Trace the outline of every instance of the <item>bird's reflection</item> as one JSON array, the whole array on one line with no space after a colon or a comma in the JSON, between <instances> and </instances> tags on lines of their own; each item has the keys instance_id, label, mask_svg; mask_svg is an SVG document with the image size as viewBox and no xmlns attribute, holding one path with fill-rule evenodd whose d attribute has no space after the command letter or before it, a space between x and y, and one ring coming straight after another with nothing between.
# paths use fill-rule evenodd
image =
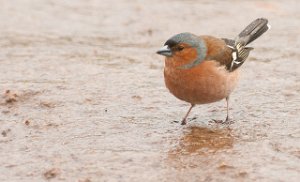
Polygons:
<instances>
[{"instance_id":1,"label":"bird's reflection","mask_svg":"<svg viewBox=\"0 0 300 182\"><path fill-rule=\"evenodd\" d=\"M184 131L183 135L176 146L173 150L169 151L169 155L178 155L197 154L201 155L202 154L207 154L214 153L219 150L231 148L233 147L234 140L232 135L231 134L231 129L227 128L216 129L212 128L199 127L195 126L192 126L185 131Z\"/></svg>"},{"instance_id":2,"label":"bird's reflection","mask_svg":"<svg viewBox=\"0 0 300 182\"><path fill-rule=\"evenodd\" d=\"M176 175L175 179L179 179L179 181L185 181L181 179L182 175L185 175L187 171L192 173L188 173L190 181L210 181L206 177L215 176L215 168L219 169L221 167L227 167L227 165L222 163L227 152L232 148L234 143L234 138L230 128L214 128L206 127L192 126L183 130L183 135L175 141L175 146L173 146L173 149L169 150L168 155L165 161L167 166L179 172L180 175ZM199 170L205 171L206 176L205 178L202 179L203 176L189 174L198 174Z\"/></svg>"}]
</instances>

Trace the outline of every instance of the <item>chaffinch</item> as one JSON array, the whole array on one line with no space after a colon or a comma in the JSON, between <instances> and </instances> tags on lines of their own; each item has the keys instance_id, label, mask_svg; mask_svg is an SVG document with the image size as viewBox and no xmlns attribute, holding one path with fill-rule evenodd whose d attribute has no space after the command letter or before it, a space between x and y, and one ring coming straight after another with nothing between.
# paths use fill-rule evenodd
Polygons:
<instances>
[{"instance_id":1,"label":"chaffinch","mask_svg":"<svg viewBox=\"0 0 300 182\"><path fill-rule=\"evenodd\" d=\"M196 104L205 104L215 102L225 98L227 105L227 116L223 123L229 122L229 96L234 89L238 82L239 68L245 61L253 48L246 46L259 37L269 29L270 27L266 18L260 18L255 20L244 29L235 39L236 40L215 37L206 35L199 36L189 33L181 33L174 36L167 40L163 47L157 51L157 53L166 57L165 60L164 77L166 86L173 95L178 98L191 104L190 108L182 120L181 125L186 124L189 113Z\"/></svg>"}]
</instances>

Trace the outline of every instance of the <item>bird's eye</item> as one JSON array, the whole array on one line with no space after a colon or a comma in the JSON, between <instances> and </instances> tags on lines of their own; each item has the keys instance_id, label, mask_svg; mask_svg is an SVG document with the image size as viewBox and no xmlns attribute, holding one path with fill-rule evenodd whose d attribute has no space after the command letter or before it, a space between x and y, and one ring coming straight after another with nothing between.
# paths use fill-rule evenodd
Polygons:
<instances>
[{"instance_id":1,"label":"bird's eye","mask_svg":"<svg viewBox=\"0 0 300 182\"><path fill-rule=\"evenodd\" d=\"M181 51L185 48L182 46L178 46L177 49L179 51Z\"/></svg>"}]
</instances>

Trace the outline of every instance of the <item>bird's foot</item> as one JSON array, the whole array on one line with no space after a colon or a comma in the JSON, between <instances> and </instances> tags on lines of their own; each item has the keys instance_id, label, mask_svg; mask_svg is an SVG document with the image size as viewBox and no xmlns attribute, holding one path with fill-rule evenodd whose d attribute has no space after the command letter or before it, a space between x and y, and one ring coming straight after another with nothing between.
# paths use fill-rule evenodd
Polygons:
<instances>
[{"instance_id":1,"label":"bird's foot","mask_svg":"<svg viewBox=\"0 0 300 182\"><path fill-rule=\"evenodd\" d=\"M235 122L233 120L227 117L225 120L223 120L211 119L213 120L209 122L211 123L221 124L228 125L232 124Z\"/></svg>"},{"instance_id":2,"label":"bird's foot","mask_svg":"<svg viewBox=\"0 0 300 182\"><path fill-rule=\"evenodd\" d=\"M227 116L225 120L224 120L222 124L224 124L229 125L234 123L234 120L230 118Z\"/></svg>"},{"instance_id":3,"label":"bird's foot","mask_svg":"<svg viewBox=\"0 0 300 182\"><path fill-rule=\"evenodd\" d=\"M186 125L187 123L187 118L185 118L181 121L181 125ZM198 118L194 117L190 119L189 118L189 122L190 122L197 119Z\"/></svg>"},{"instance_id":4,"label":"bird's foot","mask_svg":"<svg viewBox=\"0 0 300 182\"><path fill-rule=\"evenodd\" d=\"M186 125L187 123L187 119L182 119L181 121L181 125ZM197 119L197 117L192 117L194 118L189 119L189 122ZM171 122L178 123L180 122L178 120L174 120Z\"/></svg>"},{"instance_id":5,"label":"bird's foot","mask_svg":"<svg viewBox=\"0 0 300 182\"><path fill-rule=\"evenodd\" d=\"M186 125L187 122L185 117L181 122L181 125Z\"/></svg>"},{"instance_id":6,"label":"bird's foot","mask_svg":"<svg viewBox=\"0 0 300 182\"><path fill-rule=\"evenodd\" d=\"M186 125L187 121L184 119L181 121L181 125ZM175 123L179 123L180 122L176 120L172 121Z\"/></svg>"}]
</instances>

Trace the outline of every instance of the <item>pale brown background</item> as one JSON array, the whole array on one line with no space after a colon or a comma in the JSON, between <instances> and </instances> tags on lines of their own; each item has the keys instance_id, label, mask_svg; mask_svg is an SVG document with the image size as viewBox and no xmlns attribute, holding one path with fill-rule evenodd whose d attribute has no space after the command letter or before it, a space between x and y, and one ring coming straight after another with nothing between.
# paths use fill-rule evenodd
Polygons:
<instances>
[{"instance_id":1,"label":"pale brown background","mask_svg":"<svg viewBox=\"0 0 300 182\"><path fill-rule=\"evenodd\" d=\"M230 181L300 181L300 114L300 55L299 51L300 43L300 1L239 1L235 0L219 1L186 1L156 0L146 1L124 0L70 0L66 1L42 0L1 0L0 5L0 145L0 181L42 181L52 177L52 181ZM207 34L223 37L234 38L248 23L259 17L267 17L273 28L251 45L256 48L242 67L242 75L240 83L231 98L231 114L236 122L229 127L208 123L212 119L225 119L225 101L196 107L190 115L197 118L184 127L171 121L181 119L188 108L188 104L178 100L171 95L163 85L163 58L154 53L171 36L177 33L189 31L196 34Z\"/></svg>"}]
</instances>

